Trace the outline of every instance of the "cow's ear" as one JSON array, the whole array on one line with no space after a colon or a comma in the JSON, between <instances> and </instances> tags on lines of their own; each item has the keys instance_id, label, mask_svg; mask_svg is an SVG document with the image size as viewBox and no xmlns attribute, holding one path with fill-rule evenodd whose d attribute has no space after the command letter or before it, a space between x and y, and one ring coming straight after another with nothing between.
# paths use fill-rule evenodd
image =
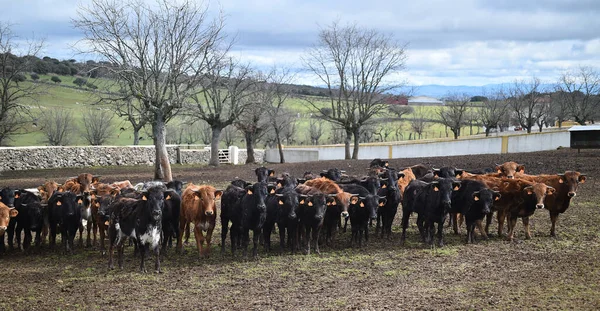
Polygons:
<instances>
[{"instance_id":1,"label":"cow's ear","mask_svg":"<svg viewBox=\"0 0 600 311\"><path fill-rule=\"evenodd\" d=\"M223 192L222 190L217 190L214 192L215 198L215 199L219 199L222 196Z\"/></svg>"},{"instance_id":2,"label":"cow's ear","mask_svg":"<svg viewBox=\"0 0 600 311\"><path fill-rule=\"evenodd\" d=\"M585 183L586 179L586 175L585 174L581 174L578 179L579 182L581 183Z\"/></svg>"},{"instance_id":3,"label":"cow's ear","mask_svg":"<svg viewBox=\"0 0 600 311\"><path fill-rule=\"evenodd\" d=\"M461 183L459 182L453 182L452 184L454 192L455 191L456 191L460 189L461 185Z\"/></svg>"},{"instance_id":4,"label":"cow's ear","mask_svg":"<svg viewBox=\"0 0 600 311\"><path fill-rule=\"evenodd\" d=\"M386 202L387 204L387 199L385 197L381 197L380 196L378 205L382 207L385 206Z\"/></svg>"},{"instance_id":5,"label":"cow's ear","mask_svg":"<svg viewBox=\"0 0 600 311\"><path fill-rule=\"evenodd\" d=\"M297 178L297 183L300 184L304 184L306 181L306 179L304 178Z\"/></svg>"},{"instance_id":6,"label":"cow's ear","mask_svg":"<svg viewBox=\"0 0 600 311\"><path fill-rule=\"evenodd\" d=\"M363 208L365 207L364 202L361 201L359 205L362 209Z\"/></svg>"},{"instance_id":7,"label":"cow's ear","mask_svg":"<svg viewBox=\"0 0 600 311\"><path fill-rule=\"evenodd\" d=\"M494 169L495 169L496 172L501 174L502 172L502 167L500 165L496 165Z\"/></svg>"},{"instance_id":8,"label":"cow's ear","mask_svg":"<svg viewBox=\"0 0 600 311\"><path fill-rule=\"evenodd\" d=\"M269 176L275 176L275 171L273 170L268 170Z\"/></svg>"},{"instance_id":9,"label":"cow's ear","mask_svg":"<svg viewBox=\"0 0 600 311\"><path fill-rule=\"evenodd\" d=\"M528 195L532 195L533 193L533 187L531 186L527 186L529 187L525 187L524 190Z\"/></svg>"},{"instance_id":10,"label":"cow's ear","mask_svg":"<svg viewBox=\"0 0 600 311\"><path fill-rule=\"evenodd\" d=\"M303 197L299 202L299 204L305 204L305 200Z\"/></svg>"},{"instance_id":11,"label":"cow's ear","mask_svg":"<svg viewBox=\"0 0 600 311\"><path fill-rule=\"evenodd\" d=\"M546 192L547 195L553 195L556 190L555 188L548 186Z\"/></svg>"},{"instance_id":12,"label":"cow's ear","mask_svg":"<svg viewBox=\"0 0 600 311\"><path fill-rule=\"evenodd\" d=\"M473 193L473 197L474 201L479 201L480 199L480 193L481 192L477 191Z\"/></svg>"},{"instance_id":13,"label":"cow's ear","mask_svg":"<svg viewBox=\"0 0 600 311\"><path fill-rule=\"evenodd\" d=\"M519 165L517 168L517 172L521 173L522 174L526 173L525 172L525 166L523 165Z\"/></svg>"},{"instance_id":14,"label":"cow's ear","mask_svg":"<svg viewBox=\"0 0 600 311\"><path fill-rule=\"evenodd\" d=\"M313 202L312 201L308 201L307 205L310 207L314 206L313 205Z\"/></svg>"},{"instance_id":15,"label":"cow's ear","mask_svg":"<svg viewBox=\"0 0 600 311\"><path fill-rule=\"evenodd\" d=\"M9 211L9 217L16 217L18 214L18 210L15 209L17 208L10 208Z\"/></svg>"},{"instance_id":16,"label":"cow's ear","mask_svg":"<svg viewBox=\"0 0 600 311\"><path fill-rule=\"evenodd\" d=\"M565 182L565 175L563 174L557 174L557 175L559 178L558 182L562 184L563 183Z\"/></svg>"},{"instance_id":17,"label":"cow's ear","mask_svg":"<svg viewBox=\"0 0 600 311\"><path fill-rule=\"evenodd\" d=\"M440 175L440 171L438 170L434 170L433 173L434 177L439 177Z\"/></svg>"}]
</instances>

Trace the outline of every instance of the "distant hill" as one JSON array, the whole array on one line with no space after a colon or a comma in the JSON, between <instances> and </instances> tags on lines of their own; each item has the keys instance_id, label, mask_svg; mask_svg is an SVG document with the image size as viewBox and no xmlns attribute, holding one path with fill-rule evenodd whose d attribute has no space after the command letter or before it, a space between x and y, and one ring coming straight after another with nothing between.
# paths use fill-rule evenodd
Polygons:
<instances>
[{"instance_id":1,"label":"distant hill","mask_svg":"<svg viewBox=\"0 0 600 311\"><path fill-rule=\"evenodd\" d=\"M486 90L489 91L496 90L501 88L510 86L510 83L503 84L490 84L482 86L454 86L434 85L430 85L414 86L414 96L427 96L436 98L440 98L445 96L448 94L456 93L461 94L465 93L471 96L483 95ZM552 84L541 84L542 90L552 90Z\"/></svg>"}]
</instances>

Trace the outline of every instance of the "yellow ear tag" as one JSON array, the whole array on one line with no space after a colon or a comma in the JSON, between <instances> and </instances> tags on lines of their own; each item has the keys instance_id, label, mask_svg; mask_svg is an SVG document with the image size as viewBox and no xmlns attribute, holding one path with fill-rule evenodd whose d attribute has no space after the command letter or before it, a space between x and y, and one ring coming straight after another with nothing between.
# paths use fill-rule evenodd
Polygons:
<instances>
[{"instance_id":1,"label":"yellow ear tag","mask_svg":"<svg viewBox=\"0 0 600 311\"><path fill-rule=\"evenodd\" d=\"M384 204L385 203L381 202L380 201L379 206L384 206Z\"/></svg>"},{"instance_id":2,"label":"yellow ear tag","mask_svg":"<svg viewBox=\"0 0 600 311\"><path fill-rule=\"evenodd\" d=\"M281 183L277 183L276 187L279 187L277 188L282 187L282 184Z\"/></svg>"},{"instance_id":3,"label":"yellow ear tag","mask_svg":"<svg viewBox=\"0 0 600 311\"><path fill-rule=\"evenodd\" d=\"M497 196L496 196L495 199L495 201L497 201L501 198Z\"/></svg>"},{"instance_id":4,"label":"yellow ear tag","mask_svg":"<svg viewBox=\"0 0 600 311\"><path fill-rule=\"evenodd\" d=\"M527 190L527 194L530 195L534 193L530 190Z\"/></svg>"},{"instance_id":5,"label":"yellow ear tag","mask_svg":"<svg viewBox=\"0 0 600 311\"><path fill-rule=\"evenodd\" d=\"M275 190L273 189L271 189L270 193L273 194L275 193Z\"/></svg>"},{"instance_id":6,"label":"yellow ear tag","mask_svg":"<svg viewBox=\"0 0 600 311\"><path fill-rule=\"evenodd\" d=\"M388 188L386 187L388 186L384 184L383 186L382 184L382 189Z\"/></svg>"},{"instance_id":7,"label":"yellow ear tag","mask_svg":"<svg viewBox=\"0 0 600 311\"><path fill-rule=\"evenodd\" d=\"M438 190L439 192L439 188L438 187L434 187L433 190L437 192Z\"/></svg>"},{"instance_id":8,"label":"yellow ear tag","mask_svg":"<svg viewBox=\"0 0 600 311\"><path fill-rule=\"evenodd\" d=\"M560 182L561 184L565 182L564 181L561 177L559 180L559 184ZM15 195L15 197L16 197L16 196Z\"/></svg>"},{"instance_id":9,"label":"yellow ear tag","mask_svg":"<svg viewBox=\"0 0 600 311\"><path fill-rule=\"evenodd\" d=\"M62 204L62 202L61 201L57 201L56 205L59 206L63 205Z\"/></svg>"},{"instance_id":10,"label":"yellow ear tag","mask_svg":"<svg viewBox=\"0 0 600 311\"><path fill-rule=\"evenodd\" d=\"M165 200L168 200L172 198L170 197L172 196L168 195Z\"/></svg>"},{"instance_id":11,"label":"yellow ear tag","mask_svg":"<svg viewBox=\"0 0 600 311\"><path fill-rule=\"evenodd\" d=\"M351 199L351 203L354 204L356 204L358 202L358 198L354 197Z\"/></svg>"},{"instance_id":12,"label":"yellow ear tag","mask_svg":"<svg viewBox=\"0 0 600 311\"><path fill-rule=\"evenodd\" d=\"M284 205L284 202L281 200L279 200L278 203L280 205Z\"/></svg>"},{"instance_id":13,"label":"yellow ear tag","mask_svg":"<svg viewBox=\"0 0 600 311\"><path fill-rule=\"evenodd\" d=\"M334 205L334 206L338 204L336 203L338 202L334 201L330 204L333 205Z\"/></svg>"},{"instance_id":14,"label":"yellow ear tag","mask_svg":"<svg viewBox=\"0 0 600 311\"><path fill-rule=\"evenodd\" d=\"M248 195L252 195L254 193L250 190L248 190L247 193Z\"/></svg>"},{"instance_id":15,"label":"yellow ear tag","mask_svg":"<svg viewBox=\"0 0 600 311\"><path fill-rule=\"evenodd\" d=\"M307 205L309 206L313 206L313 204L310 200Z\"/></svg>"},{"instance_id":16,"label":"yellow ear tag","mask_svg":"<svg viewBox=\"0 0 600 311\"><path fill-rule=\"evenodd\" d=\"M479 201L480 200L479 197L475 196L474 199L474 201Z\"/></svg>"},{"instance_id":17,"label":"yellow ear tag","mask_svg":"<svg viewBox=\"0 0 600 311\"><path fill-rule=\"evenodd\" d=\"M361 208L364 208L365 206L363 202L361 202L360 205Z\"/></svg>"},{"instance_id":18,"label":"yellow ear tag","mask_svg":"<svg viewBox=\"0 0 600 311\"><path fill-rule=\"evenodd\" d=\"M385 167L388 167L389 165L390 164L386 162L385 165Z\"/></svg>"},{"instance_id":19,"label":"yellow ear tag","mask_svg":"<svg viewBox=\"0 0 600 311\"><path fill-rule=\"evenodd\" d=\"M104 225L107 226L109 225L109 221L105 221Z\"/></svg>"},{"instance_id":20,"label":"yellow ear tag","mask_svg":"<svg viewBox=\"0 0 600 311\"><path fill-rule=\"evenodd\" d=\"M143 197L142 195L142 200L146 201L147 199L148 198L144 195Z\"/></svg>"},{"instance_id":21,"label":"yellow ear tag","mask_svg":"<svg viewBox=\"0 0 600 311\"><path fill-rule=\"evenodd\" d=\"M502 171L500 170L498 170L497 173L502 173Z\"/></svg>"},{"instance_id":22,"label":"yellow ear tag","mask_svg":"<svg viewBox=\"0 0 600 311\"><path fill-rule=\"evenodd\" d=\"M455 186L454 189L455 191L459 190L460 187L459 186Z\"/></svg>"},{"instance_id":23,"label":"yellow ear tag","mask_svg":"<svg viewBox=\"0 0 600 311\"><path fill-rule=\"evenodd\" d=\"M19 194L15 194L15 198L19 198L20 197Z\"/></svg>"},{"instance_id":24,"label":"yellow ear tag","mask_svg":"<svg viewBox=\"0 0 600 311\"><path fill-rule=\"evenodd\" d=\"M303 200L300 201L299 204L304 204L305 202L304 198Z\"/></svg>"},{"instance_id":25,"label":"yellow ear tag","mask_svg":"<svg viewBox=\"0 0 600 311\"><path fill-rule=\"evenodd\" d=\"M78 204L82 204L83 203L82 199L79 199L77 202Z\"/></svg>"},{"instance_id":26,"label":"yellow ear tag","mask_svg":"<svg viewBox=\"0 0 600 311\"><path fill-rule=\"evenodd\" d=\"M274 172L272 172L268 175L272 177L273 175L274 177Z\"/></svg>"}]
</instances>

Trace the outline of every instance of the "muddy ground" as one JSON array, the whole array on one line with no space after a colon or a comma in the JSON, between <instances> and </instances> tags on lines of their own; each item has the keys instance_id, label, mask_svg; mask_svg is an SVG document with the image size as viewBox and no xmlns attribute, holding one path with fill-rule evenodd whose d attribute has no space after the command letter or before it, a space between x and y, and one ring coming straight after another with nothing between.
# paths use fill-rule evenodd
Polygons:
<instances>
[{"instance_id":1,"label":"muddy ground","mask_svg":"<svg viewBox=\"0 0 600 311\"><path fill-rule=\"evenodd\" d=\"M597 226L600 221L600 183L595 182L600 173L600 152L563 149L555 151L504 155L488 155L391 160L391 165L397 167L421 163L437 167L449 165L464 168L479 168L510 160L525 164L528 173L554 173L575 170L589 174L587 182L581 186L569 210L558 219L557 238L549 238L550 224L548 213L544 210L537 211L532 220L532 240L524 240L521 222L517 226L517 239L510 243L496 236L473 245L464 245L465 231L459 237L446 230L446 247L430 249L418 242L416 226L412 222L406 246L399 246L399 218L395 221L392 241L374 238L362 249L348 248L350 233L338 234L333 248L323 246L321 255L265 254L261 247L258 261L219 255L220 236L216 233L210 259L199 259L192 245L184 255L178 255L172 251L165 255L162 274L142 274L138 271L139 259L133 257L132 247L126 248L124 269L108 271L107 258L95 249L78 248L72 256L46 249L24 253L16 250L0 257L3 284L0 288L0 310L298 310L384 310L425 309L429 310L500 309L580 310L600 308L600 233ZM84 171L102 175L106 182L125 179L137 182L152 178L152 167L114 167L108 168L73 169L1 172L0 186L34 187L49 179L61 181ZM253 170L256 165L214 167L174 166L173 173L176 178L197 183L209 183L223 188L235 176L254 181ZM308 170L317 171L335 166L357 175L364 173L369 161L324 161L311 163L268 165L279 173L285 171L298 175ZM274 244L279 239L275 233Z\"/></svg>"}]
</instances>

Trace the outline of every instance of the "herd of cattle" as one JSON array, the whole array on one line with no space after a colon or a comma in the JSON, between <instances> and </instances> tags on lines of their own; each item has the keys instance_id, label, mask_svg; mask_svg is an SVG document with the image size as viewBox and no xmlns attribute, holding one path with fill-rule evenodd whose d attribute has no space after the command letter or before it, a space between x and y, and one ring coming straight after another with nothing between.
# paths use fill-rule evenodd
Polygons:
<instances>
[{"instance_id":1,"label":"herd of cattle","mask_svg":"<svg viewBox=\"0 0 600 311\"><path fill-rule=\"evenodd\" d=\"M96 245L98 232L100 249L105 253L105 237L109 240L108 265L112 270L114 248L118 254L118 265L122 268L125 242L133 243L141 258L140 270L146 272L144 260L150 251L154 252L155 270L160 273L160 253L172 246L172 239L176 238L176 250L181 253L193 227L199 257L208 255L217 218L216 201L220 199L221 251L224 255L228 232L232 255L240 248L245 257L253 231L253 256L257 256L259 240L263 242L267 253L271 248L271 234L277 224L281 251L287 248L293 253L301 249L308 254L312 251L320 253L319 243L334 244L336 231L346 231L349 220L351 227L351 245L360 247L369 239L369 229L375 225L375 234L390 238L394 219L400 205L402 209L402 225L401 243L404 244L411 214L417 213L416 221L421 239L424 243L433 244L437 223L437 244L443 247L443 226L448 218L455 234L464 220L467 231L466 243L475 241L475 226L483 239L487 238L493 213L497 213L498 233L502 237L505 220L508 225L507 238L512 240L517 219L522 218L526 236L530 239L529 218L537 209L546 209L550 213L552 237L557 233L555 227L558 216L567 210L579 184L585 182L586 175L573 171L551 175L527 175L524 166L512 161L481 170L465 170L449 167L433 169L420 165L399 169L391 168L386 160L374 159L366 176L350 178L345 172L334 168L321 172L319 178L308 172L298 179L285 172L276 178L274 171L263 167L256 168L257 183L236 179L223 191L209 185L196 185L179 181L142 183L134 186L128 181L105 184L98 177L87 173L69 179L62 185L49 181L35 189L2 189L0 193L0 253L5 251L4 235L10 249L29 249L35 231L35 245L39 248L49 234L50 248L55 246L57 233L61 233L61 240L65 251L72 252L76 235L79 230L79 245L83 247L83 233L87 231L86 246Z\"/></svg>"}]
</instances>

